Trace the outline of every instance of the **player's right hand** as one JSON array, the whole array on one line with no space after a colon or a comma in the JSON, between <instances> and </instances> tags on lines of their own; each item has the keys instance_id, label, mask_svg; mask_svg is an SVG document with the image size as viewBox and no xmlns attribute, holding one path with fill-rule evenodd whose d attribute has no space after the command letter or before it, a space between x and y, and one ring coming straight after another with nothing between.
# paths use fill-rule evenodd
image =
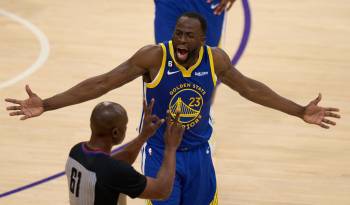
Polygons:
<instances>
[{"instance_id":1,"label":"player's right hand","mask_svg":"<svg viewBox=\"0 0 350 205\"><path fill-rule=\"evenodd\" d=\"M227 11L231 9L229 8L231 8L233 4L236 0L220 0L220 3L218 3L214 5L212 4L213 2L213 0L207 0L207 4L208 3L215 7L212 7L213 11L214 9L213 13L216 15L221 15L225 10Z\"/></svg>"},{"instance_id":2,"label":"player's right hand","mask_svg":"<svg viewBox=\"0 0 350 205\"><path fill-rule=\"evenodd\" d=\"M177 148L180 144L183 137L183 134L185 130L185 128L179 121L180 111L176 111L176 115L175 119L172 119L172 118L169 111L167 111L166 121L167 125L164 138L165 144L167 146L174 147L172 148Z\"/></svg>"},{"instance_id":3,"label":"player's right hand","mask_svg":"<svg viewBox=\"0 0 350 205\"><path fill-rule=\"evenodd\" d=\"M19 115L21 116L20 120L24 120L29 118L38 116L42 114L44 112L43 101L37 94L33 93L28 85L26 85L26 91L29 97L29 98L25 100L20 100L8 98L4 101L12 103L17 105L8 106L6 109L11 112L8 114L11 116L15 116Z\"/></svg>"}]
</instances>

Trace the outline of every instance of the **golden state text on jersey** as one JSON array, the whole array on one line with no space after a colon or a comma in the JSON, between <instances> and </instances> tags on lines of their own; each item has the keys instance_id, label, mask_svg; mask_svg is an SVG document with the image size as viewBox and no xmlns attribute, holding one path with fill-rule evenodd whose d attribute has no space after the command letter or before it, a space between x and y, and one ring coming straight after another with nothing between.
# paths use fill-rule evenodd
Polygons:
<instances>
[{"instance_id":1,"label":"golden state text on jersey","mask_svg":"<svg viewBox=\"0 0 350 205\"><path fill-rule=\"evenodd\" d=\"M180 110L180 116L179 120L186 128L180 149L189 149L193 147L198 146L208 141L212 133L212 127L210 113L212 97L216 84L216 78L212 54L210 46L201 46L198 59L195 64L188 68L185 68L176 62L174 55L174 49L171 41L159 44L163 50L162 64L156 77L152 82L144 84L144 94L148 103L153 97L156 101L153 109L153 113L161 118L165 118L168 109L172 117L175 117L176 110ZM155 135L151 137L147 143L156 146L164 147L163 137L165 130L165 123L157 131Z\"/></svg>"}]
</instances>

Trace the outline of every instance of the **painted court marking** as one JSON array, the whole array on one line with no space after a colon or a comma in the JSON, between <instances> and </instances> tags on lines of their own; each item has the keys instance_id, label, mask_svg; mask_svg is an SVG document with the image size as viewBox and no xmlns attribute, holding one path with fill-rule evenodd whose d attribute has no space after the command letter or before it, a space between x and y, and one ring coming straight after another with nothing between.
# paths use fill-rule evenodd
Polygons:
<instances>
[{"instance_id":1,"label":"painted court marking","mask_svg":"<svg viewBox=\"0 0 350 205\"><path fill-rule=\"evenodd\" d=\"M241 57L247 45L249 38L251 26L251 13L248 0L242 0L243 7L244 13L244 28L243 33L240 44L235 54L232 59L232 65L236 65ZM45 183L52 180L62 176L64 175L64 171L63 171L53 175L37 181L21 187L5 192L0 194L0 198L8 196L19 192L33 187L43 183ZM122 146L117 148L111 153L114 153L122 149L124 145ZM0 10L0 16L4 11ZM47 45L47 54L48 56L48 43ZM16 18L20 18L14 15L12 15ZM40 64L41 65L42 65L44 61ZM0 89L1 87L2 83L1 85L0 83ZM31 24L30 23L28 22L30 26ZM38 31L42 34L39 30L36 31ZM47 57L47 56L46 56L45 61Z\"/></svg>"},{"instance_id":2,"label":"painted court marking","mask_svg":"<svg viewBox=\"0 0 350 205\"><path fill-rule=\"evenodd\" d=\"M40 53L38 57L34 63L29 67L21 73L13 78L3 82L0 82L0 89L10 86L25 78L30 75L42 66L46 61L49 55L50 48L48 40L44 33L41 31L34 25L28 21L12 13L0 9L0 15L7 17L16 22L22 25L31 31L35 36L39 42L40 46Z\"/></svg>"},{"instance_id":3,"label":"painted court marking","mask_svg":"<svg viewBox=\"0 0 350 205\"><path fill-rule=\"evenodd\" d=\"M249 38L250 34L251 26L251 13L249 4L248 0L242 0L242 2L244 13L244 28L243 33L240 44L235 54L232 59L231 63L236 66L243 53L248 43Z\"/></svg>"}]
</instances>

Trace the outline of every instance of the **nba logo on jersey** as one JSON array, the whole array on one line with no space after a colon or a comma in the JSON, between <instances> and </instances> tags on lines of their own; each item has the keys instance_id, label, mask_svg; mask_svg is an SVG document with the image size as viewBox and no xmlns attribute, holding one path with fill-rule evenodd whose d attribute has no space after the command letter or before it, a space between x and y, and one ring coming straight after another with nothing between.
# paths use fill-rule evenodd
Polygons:
<instances>
[{"instance_id":1,"label":"nba logo on jersey","mask_svg":"<svg viewBox=\"0 0 350 205\"><path fill-rule=\"evenodd\" d=\"M172 61L168 61L168 67L172 67L173 63Z\"/></svg>"}]
</instances>

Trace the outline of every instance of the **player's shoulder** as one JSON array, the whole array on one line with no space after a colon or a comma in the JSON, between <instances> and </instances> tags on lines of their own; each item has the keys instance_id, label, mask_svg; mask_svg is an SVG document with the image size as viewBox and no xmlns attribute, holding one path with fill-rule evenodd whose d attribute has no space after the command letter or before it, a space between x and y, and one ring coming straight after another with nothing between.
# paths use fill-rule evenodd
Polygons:
<instances>
[{"instance_id":1,"label":"player's shoulder","mask_svg":"<svg viewBox=\"0 0 350 205\"><path fill-rule=\"evenodd\" d=\"M227 65L231 65L230 57L228 55L222 48L216 47L211 47L212 54L215 66L217 67L217 66L221 67Z\"/></svg>"},{"instance_id":2,"label":"player's shoulder","mask_svg":"<svg viewBox=\"0 0 350 205\"><path fill-rule=\"evenodd\" d=\"M146 45L139 49L136 53L131 59L131 61L147 69L153 68L157 68L160 66L163 56L163 51L161 46L159 45Z\"/></svg>"},{"instance_id":3,"label":"player's shoulder","mask_svg":"<svg viewBox=\"0 0 350 205\"><path fill-rule=\"evenodd\" d=\"M156 55L154 56L158 55L161 56L163 51L161 45L157 44L149 44L151 45L146 45L141 48L140 48L138 52L142 52L141 53L149 56L150 55Z\"/></svg>"},{"instance_id":4,"label":"player's shoulder","mask_svg":"<svg viewBox=\"0 0 350 205\"><path fill-rule=\"evenodd\" d=\"M214 59L219 58L224 58L228 57L227 53L221 48L217 47L210 47L212 52L213 57Z\"/></svg>"}]
</instances>

